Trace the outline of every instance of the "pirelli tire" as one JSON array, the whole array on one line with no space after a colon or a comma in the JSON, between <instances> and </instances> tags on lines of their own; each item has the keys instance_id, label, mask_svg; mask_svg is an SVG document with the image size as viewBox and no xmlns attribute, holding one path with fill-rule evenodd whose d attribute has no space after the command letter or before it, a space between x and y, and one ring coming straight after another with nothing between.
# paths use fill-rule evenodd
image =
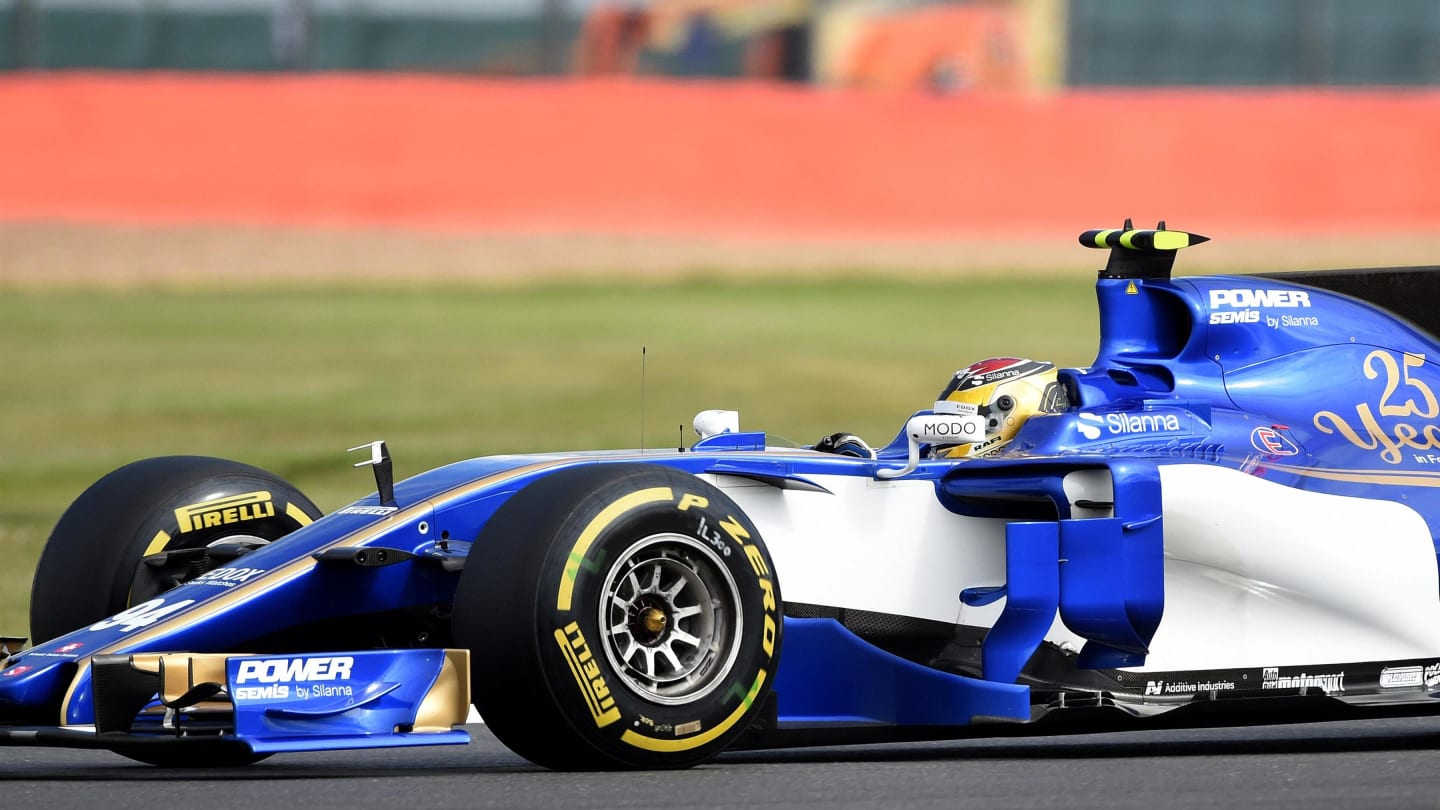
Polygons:
<instances>
[{"instance_id":1,"label":"pirelli tire","mask_svg":"<svg viewBox=\"0 0 1440 810\"><path fill-rule=\"evenodd\" d=\"M200 548L228 541L273 542L320 517L320 510L296 488L272 473L235 461L197 456L167 456L138 461L115 470L89 487L64 513L46 543L34 575L30 606L32 638L39 643L108 617L193 576L197 571L158 570L141 562L144 557L160 552Z\"/></svg>"},{"instance_id":2,"label":"pirelli tire","mask_svg":"<svg viewBox=\"0 0 1440 810\"><path fill-rule=\"evenodd\" d=\"M642 464L593 464L561 470L524 488L503 505L482 530L469 555L454 599L455 642L472 651L472 699L491 731L513 751L541 766L566 770L662 769L693 766L721 752L754 721L774 680L781 645L781 596L772 561L756 528L730 498L700 478L669 468Z\"/></svg>"}]
</instances>

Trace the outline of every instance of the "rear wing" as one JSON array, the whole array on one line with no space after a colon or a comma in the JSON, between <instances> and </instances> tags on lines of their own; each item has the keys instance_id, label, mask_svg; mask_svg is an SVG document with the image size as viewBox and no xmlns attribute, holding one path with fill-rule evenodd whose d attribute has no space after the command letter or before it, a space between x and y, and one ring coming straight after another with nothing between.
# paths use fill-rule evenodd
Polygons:
<instances>
[{"instance_id":1,"label":"rear wing","mask_svg":"<svg viewBox=\"0 0 1440 810\"><path fill-rule=\"evenodd\" d=\"M1279 272L1252 274L1256 277L1307 286L1341 294L1363 301L1388 311L1433 337L1440 335L1440 266L1407 267Z\"/></svg>"},{"instance_id":2,"label":"rear wing","mask_svg":"<svg viewBox=\"0 0 1440 810\"><path fill-rule=\"evenodd\" d=\"M1121 229L1094 229L1085 231L1079 238L1080 244L1086 247L1111 250L1106 266L1098 275L1103 279L1169 279L1173 267L1176 252L1180 249L1209 241L1208 237L1181 231L1169 230L1162 219L1154 229L1135 229L1131 219L1127 217Z\"/></svg>"},{"instance_id":3,"label":"rear wing","mask_svg":"<svg viewBox=\"0 0 1440 810\"><path fill-rule=\"evenodd\" d=\"M1386 268L1296 271L1249 274L1254 277L1302 285L1348 296L1381 308L1433 337L1440 333L1440 265ZM1099 273L1100 279L1169 279L1178 250L1208 241L1206 236L1167 229L1163 220L1153 229L1136 229L1127 217L1122 228L1087 230L1078 239L1085 247L1111 250L1107 264Z\"/></svg>"}]
</instances>

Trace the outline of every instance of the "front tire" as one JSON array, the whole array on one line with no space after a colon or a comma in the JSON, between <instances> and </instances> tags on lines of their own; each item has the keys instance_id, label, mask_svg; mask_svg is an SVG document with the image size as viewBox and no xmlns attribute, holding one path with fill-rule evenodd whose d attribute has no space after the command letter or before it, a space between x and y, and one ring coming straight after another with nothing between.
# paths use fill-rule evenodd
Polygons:
<instances>
[{"instance_id":1,"label":"front tire","mask_svg":"<svg viewBox=\"0 0 1440 810\"><path fill-rule=\"evenodd\" d=\"M197 456L170 456L142 460L117 469L92 485L66 510L45 545L33 579L30 607L32 637L38 643L101 620L149 598L197 572L159 579L141 560L157 552L201 548L229 540L269 543L321 517L320 510L296 488L268 471L233 461Z\"/></svg>"},{"instance_id":2,"label":"front tire","mask_svg":"<svg viewBox=\"0 0 1440 810\"><path fill-rule=\"evenodd\" d=\"M511 749L535 763L555 769L673 768L694 765L721 751L749 726L772 684L780 649L780 595L771 560L756 529L727 495L694 476L668 468L641 464L594 464L562 470L525 487L495 513L472 548L454 600L455 642L472 650L472 696L489 729Z\"/></svg>"}]
</instances>

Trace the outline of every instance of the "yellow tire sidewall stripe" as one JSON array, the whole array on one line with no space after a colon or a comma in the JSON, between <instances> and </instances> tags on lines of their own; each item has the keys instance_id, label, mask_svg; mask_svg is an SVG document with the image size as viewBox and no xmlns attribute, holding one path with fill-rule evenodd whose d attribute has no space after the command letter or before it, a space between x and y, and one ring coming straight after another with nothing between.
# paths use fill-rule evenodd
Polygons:
<instances>
[{"instance_id":1,"label":"yellow tire sidewall stripe","mask_svg":"<svg viewBox=\"0 0 1440 810\"><path fill-rule=\"evenodd\" d=\"M557 594L556 608L560 611L570 611L573 603L573 589L581 564L597 537L620 517L635 508L648 504L675 500L673 490L669 487L655 487L633 492L618 499L607 506L587 524L568 555Z\"/></svg>"},{"instance_id":2,"label":"yellow tire sidewall stripe","mask_svg":"<svg viewBox=\"0 0 1440 810\"><path fill-rule=\"evenodd\" d=\"M741 703L728 717L707 731L692 736L671 740L659 739L640 734L629 728L621 736L622 741L640 749L662 753L680 752L693 749L713 741L732 727L743 717L759 693L767 677L767 670L761 669Z\"/></svg>"}]
</instances>

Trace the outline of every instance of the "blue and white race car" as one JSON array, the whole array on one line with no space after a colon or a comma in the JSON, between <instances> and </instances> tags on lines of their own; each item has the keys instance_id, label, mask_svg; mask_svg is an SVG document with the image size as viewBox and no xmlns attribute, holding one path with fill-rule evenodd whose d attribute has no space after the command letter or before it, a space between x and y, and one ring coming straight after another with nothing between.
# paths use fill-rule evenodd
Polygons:
<instances>
[{"instance_id":1,"label":"blue and white race car","mask_svg":"<svg viewBox=\"0 0 1440 810\"><path fill-rule=\"evenodd\" d=\"M726 412L703 412L688 450L495 456L462 461L395 483L385 444L363 445L378 491L327 516L277 476L231 461L193 457L154 458L121 468L92 485L62 516L38 564L31 603L33 647L14 637L0 642L0 743L100 748L159 765L240 765L282 751L463 743L472 703L498 739L538 765L568 769L685 767L730 748L1186 724L1287 721L1440 711L1440 345L1428 330L1440 269L1170 278L1176 252L1204 237L1128 226L1082 235L1085 246L1111 249L1097 283L1101 345L1088 369L1006 357L971 364L879 451L845 433L805 448L773 447Z\"/></svg>"}]
</instances>

